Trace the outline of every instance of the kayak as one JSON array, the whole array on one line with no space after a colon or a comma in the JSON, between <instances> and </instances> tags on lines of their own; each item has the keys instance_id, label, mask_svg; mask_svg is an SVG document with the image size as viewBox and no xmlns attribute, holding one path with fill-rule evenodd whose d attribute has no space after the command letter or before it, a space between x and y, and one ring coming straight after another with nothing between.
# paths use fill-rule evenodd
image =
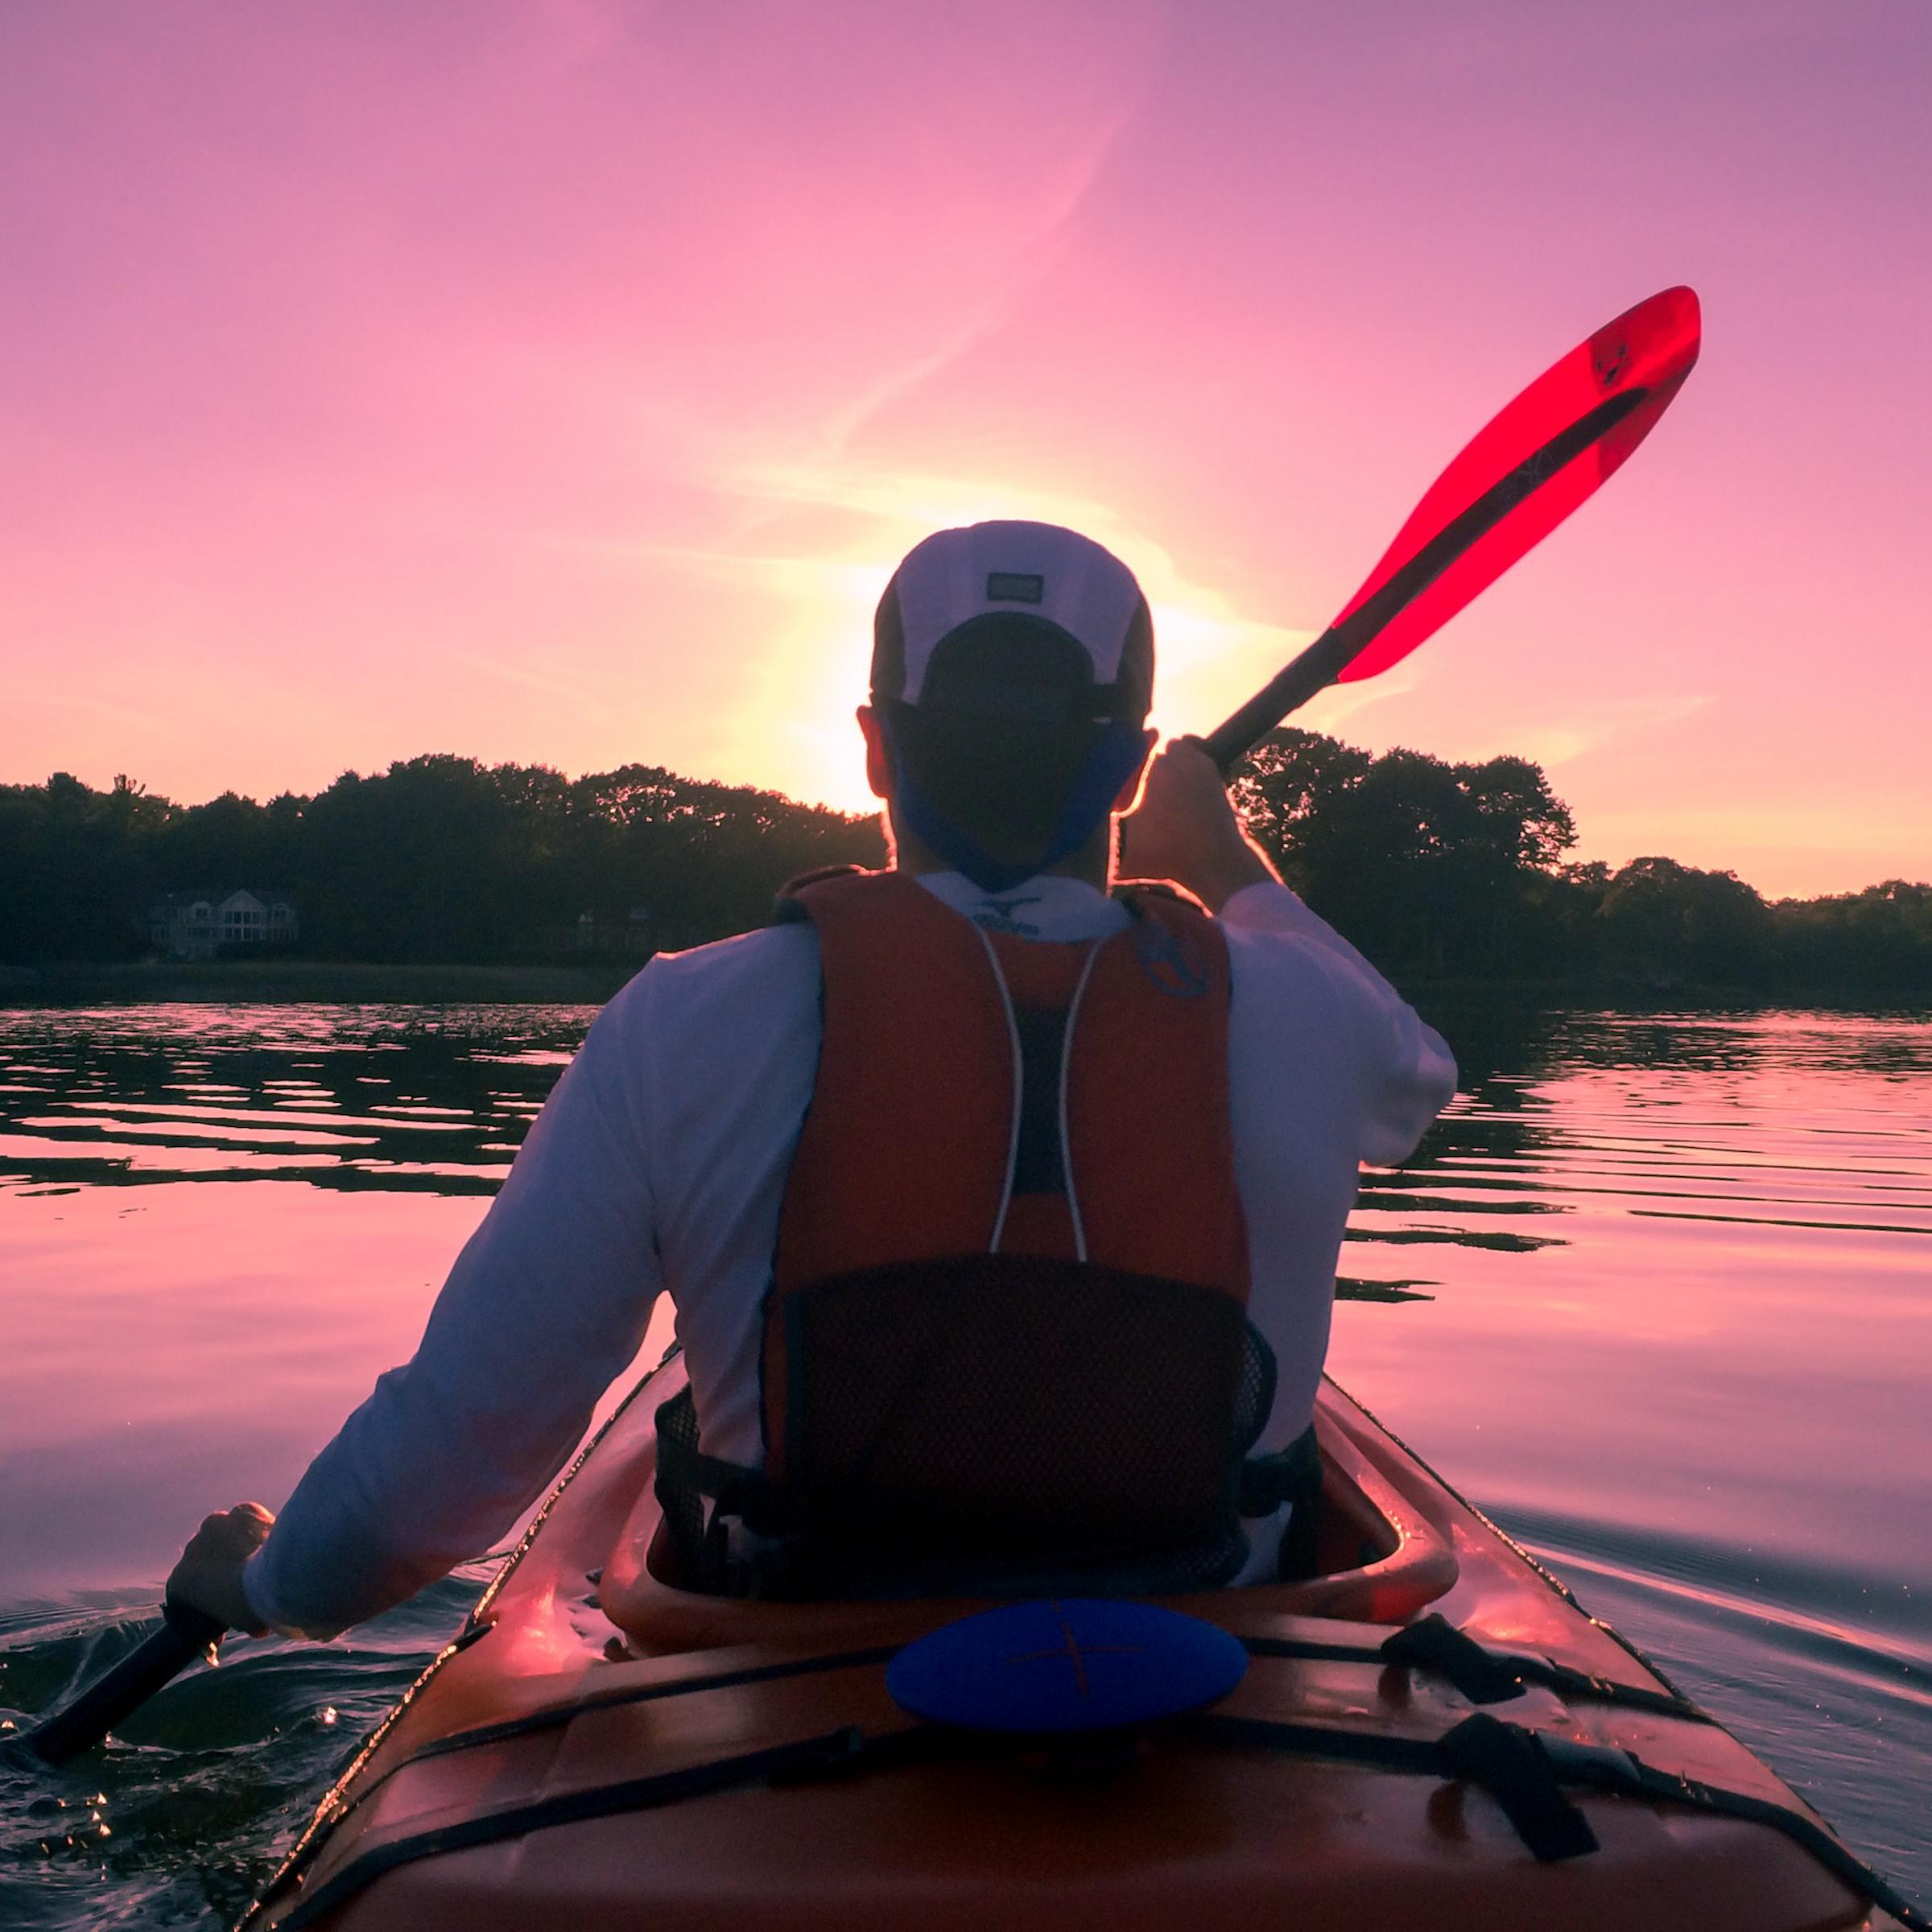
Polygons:
<instances>
[{"instance_id":1,"label":"kayak","mask_svg":"<svg viewBox=\"0 0 1932 1932\"><path fill-rule=\"evenodd\" d=\"M1784 1783L1335 1385L1324 1381L1314 1419L1324 1470L1311 1576L1166 1600L1246 1652L1235 1686L1208 1707L1088 1736L1008 1735L914 1715L889 1682L896 1658L989 1606L976 1601L764 1602L695 1595L663 1580L664 1536L654 1486L655 1411L685 1386L675 1352L634 1393L564 1476L464 1627L357 1754L246 1922L245 1932L419 1932L440 1927L575 1932L1028 1928L1377 1928L1380 1932L1554 1926L1576 1932L1803 1932L1916 1922Z\"/></svg>"}]
</instances>

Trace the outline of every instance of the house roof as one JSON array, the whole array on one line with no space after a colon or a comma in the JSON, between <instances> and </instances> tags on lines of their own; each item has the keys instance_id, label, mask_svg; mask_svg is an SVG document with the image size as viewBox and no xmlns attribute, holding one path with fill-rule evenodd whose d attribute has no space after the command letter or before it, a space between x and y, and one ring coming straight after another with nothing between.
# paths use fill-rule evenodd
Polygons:
<instances>
[{"instance_id":1,"label":"house roof","mask_svg":"<svg viewBox=\"0 0 1932 1932\"><path fill-rule=\"evenodd\" d=\"M215 909L245 892L266 906L278 902L294 905L294 895L283 888L240 886L225 890L206 887L197 887L178 890L159 894L149 901L151 911L183 910L203 902Z\"/></svg>"}]
</instances>

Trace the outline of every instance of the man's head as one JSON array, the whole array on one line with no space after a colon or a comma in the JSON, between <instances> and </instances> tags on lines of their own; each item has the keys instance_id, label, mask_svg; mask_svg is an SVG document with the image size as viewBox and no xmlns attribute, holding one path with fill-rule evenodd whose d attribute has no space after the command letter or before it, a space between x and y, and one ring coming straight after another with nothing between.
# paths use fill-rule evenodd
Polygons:
<instances>
[{"instance_id":1,"label":"man's head","mask_svg":"<svg viewBox=\"0 0 1932 1932\"><path fill-rule=\"evenodd\" d=\"M997 522L938 532L909 552L886 588L875 619L871 707L864 712L873 790L889 800L897 826L989 890L1001 890L1082 850L1131 793L1152 739L1142 727L1152 699L1153 639L1149 607L1129 570L1102 547L1068 530L1034 522Z\"/></svg>"}]
</instances>

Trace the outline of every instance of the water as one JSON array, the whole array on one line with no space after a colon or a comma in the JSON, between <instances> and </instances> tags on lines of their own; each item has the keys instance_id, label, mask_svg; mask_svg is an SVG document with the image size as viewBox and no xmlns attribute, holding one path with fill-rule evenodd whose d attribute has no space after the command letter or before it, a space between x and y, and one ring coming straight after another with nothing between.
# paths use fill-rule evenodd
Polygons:
<instances>
[{"instance_id":1,"label":"water","mask_svg":"<svg viewBox=\"0 0 1932 1932\"><path fill-rule=\"evenodd\" d=\"M1342 1381L1708 1704L1909 1891L1932 1897L1932 1022L1897 1014L1497 1014L1441 1013L1465 1065L1465 1093L1406 1170L1369 1176L1348 1245L1331 1367ZM591 1013L578 1007L146 1007L0 1013L0 1723L40 1710L132 1642L183 1537L206 1509L250 1494L275 1505L379 1369L408 1352L447 1261L475 1222ZM55 1775L0 1752L0 1926L216 1926L237 1915L350 1749L456 1622L485 1571L477 1568L332 1647L241 1644L220 1670L183 1678L124 1730L125 1746Z\"/></svg>"}]
</instances>

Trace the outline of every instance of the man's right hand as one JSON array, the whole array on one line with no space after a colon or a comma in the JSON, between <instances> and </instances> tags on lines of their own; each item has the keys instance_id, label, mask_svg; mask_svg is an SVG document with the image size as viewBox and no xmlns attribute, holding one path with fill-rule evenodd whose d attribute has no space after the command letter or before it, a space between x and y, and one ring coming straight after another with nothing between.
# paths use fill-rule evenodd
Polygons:
<instances>
[{"instance_id":1,"label":"man's right hand","mask_svg":"<svg viewBox=\"0 0 1932 1932\"><path fill-rule=\"evenodd\" d=\"M1123 877L1169 880L1195 894L1212 912L1218 913L1228 899L1246 886L1279 878L1268 859L1245 833L1234 812L1222 774L1195 739L1183 738L1165 743L1150 766L1140 804L1122 820L1125 839Z\"/></svg>"},{"instance_id":2,"label":"man's right hand","mask_svg":"<svg viewBox=\"0 0 1932 1932\"><path fill-rule=\"evenodd\" d=\"M272 1513L258 1503L246 1502L207 1517L187 1546L167 1582L166 1594L170 1600L220 1619L228 1628L259 1636L266 1630L250 1607L242 1585L242 1571L248 1560L266 1540L275 1519Z\"/></svg>"}]
</instances>

